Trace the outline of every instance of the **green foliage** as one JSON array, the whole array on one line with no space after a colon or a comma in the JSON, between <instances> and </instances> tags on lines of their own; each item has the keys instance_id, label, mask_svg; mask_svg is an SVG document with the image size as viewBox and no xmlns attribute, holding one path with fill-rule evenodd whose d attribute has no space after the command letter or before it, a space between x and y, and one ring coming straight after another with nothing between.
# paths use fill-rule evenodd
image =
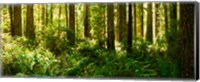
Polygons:
<instances>
[{"instance_id":1,"label":"green foliage","mask_svg":"<svg viewBox=\"0 0 200 82\"><path fill-rule=\"evenodd\" d=\"M61 43L55 43L56 45L60 44L60 48L65 45L67 46L66 42L62 42L58 37L54 37L55 40L51 39L47 36L43 38L44 42L40 42L35 48L30 47L31 45L34 46L33 44L29 44L30 42L24 37L11 38L8 34L3 37L3 59L4 75L15 75L21 77L26 77L30 76L39 77L50 77L48 76L55 77L136 77L141 78L148 77L146 78L155 77L176 77L178 73L177 70L177 64L170 64L172 63L170 59L163 56L159 56L158 50L162 47L154 48L156 47L149 47L153 45L151 45L143 39L138 37L134 39L133 46L133 52L131 57L127 56L125 49L120 51L115 52L111 51L107 51L106 49L100 48L97 45L95 41L87 40L80 40L74 48L63 48L66 50L60 50L63 52L58 53L58 57L55 57L55 52L50 50L50 46L47 46L47 43L43 43L50 41L55 42L59 41ZM48 45L52 44L54 43L50 43Z\"/></svg>"},{"instance_id":2,"label":"green foliage","mask_svg":"<svg viewBox=\"0 0 200 82\"><path fill-rule=\"evenodd\" d=\"M132 48L133 52L128 55L126 54L127 41L122 41L123 44L119 45L123 48L121 50L111 51L107 50L99 46L101 46L99 43L106 41L105 36L106 29L105 19L106 21L105 13L106 9L106 5L100 4L102 5L94 4L91 5L91 27L92 39L82 39L83 33L84 8L83 4L78 4L75 9L76 15L76 24L75 33L70 30L69 27L65 26L65 21L61 21L61 25L59 28L59 19L57 15L54 15L53 19L53 23L48 22L47 26L44 26L44 28L37 27L35 30L36 36L36 40L30 40L22 36L20 37L11 37L11 35L7 33L10 30L8 20L4 21L3 26L4 33L2 33L3 54L1 55L3 64L3 71L4 75L13 75L19 77L27 77L31 76L38 77L93 77L132 77L145 78L158 77L164 77L168 78L173 77L178 77L179 71L178 72L179 66L178 68L179 63L178 60L174 60L173 54L178 52L175 49L179 46L177 45L179 33L177 29L169 29L167 32L165 37L161 37L155 42L157 43L152 44L141 37L133 37L133 44ZM76 34L76 42L75 46L71 46L67 39L67 34L72 35ZM173 28L179 22L176 20L171 20L172 26ZM174 46L169 49L168 44L172 44ZM54 6L54 11L58 11L56 10L57 6ZM5 13L3 17L8 17ZM136 11L140 14L141 10ZM63 13L60 17L63 18ZM2 10L6 12L6 9Z\"/></svg>"},{"instance_id":3,"label":"green foliage","mask_svg":"<svg viewBox=\"0 0 200 82\"><path fill-rule=\"evenodd\" d=\"M105 18L106 5L104 4L98 5L100 4L93 4L89 7L91 7L91 22L92 30L91 31L94 38L100 40L98 41L102 41L106 39L104 37L105 31L105 26L106 28L105 22L106 16Z\"/></svg>"},{"instance_id":4,"label":"green foliage","mask_svg":"<svg viewBox=\"0 0 200 82\"><path fill-rule=\"evenodd\" d=\"M24 44L26 41L27 40L23 37L19 37L15 39L17 40L13 40L9 43L2 43L4 44L3 49L3 60L4 74L16 74L21 73L27 75L34 76L35 74L44 75L48 74L48 75L52 76L57 74L58 67L59 66L55 65L59 63L59 60L55 59L53 55L49 50L45 49L42 47L37 47L34 49L32 49L25 46L29 44ZM50 67L54 66L54 68L50 68ZM23 44L23 45L21 44L22 42Z\"/></svg>"}]
</instances>

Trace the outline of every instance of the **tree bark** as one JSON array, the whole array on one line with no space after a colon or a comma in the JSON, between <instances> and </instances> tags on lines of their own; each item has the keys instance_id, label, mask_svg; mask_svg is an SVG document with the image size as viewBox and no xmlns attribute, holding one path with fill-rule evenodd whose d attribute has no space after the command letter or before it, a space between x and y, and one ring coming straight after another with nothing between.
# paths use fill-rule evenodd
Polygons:
<instances>
[{"instance_id":1,"label":"tree bark","mask_svg":"<svg viewBox=\"0 0 200 82\"><path fill-rule=\"evenodd\" d=\"M143 14L143 3L141 3L140 6L141 16L140 14L141 18L140 20L141 24L141 28L140 26L141 30L141 35L143 38L144 34L143 36L144 31L143 33L144 30L143 25L143 17L144 19Z\"/></svg>"},{"instance_id":2,"label":"tree bark","mask_svg":"<svg viewBox=\"0 0 200 82\"><path fill-rule=\"evenodd\" d=\"M9 5L9 9L10 21L11 32L12 36L14 32L14 25L13 12L13 5Z\"/></svg>"},{"instance_id":3,"label":"tree bark","mask_svg":"<svg viewBox=\"0 0 200 82\"><path fill-rule=\"evenodd\" d=\"M126 17L127 15L126 14L127 10L126 12L126 3L121 3L117 4L119 5L119 18L118 16L119 20L118 18L119 22L119 28L118 26L119 30L119 40L121 43L122 44L127 45L125 44L127 41L127 36L126 38L127 34L126 36L127 30L126 31L127 27Z\"/></svg>"},{"instance_id":4,"label":"tree bark","mask_svg":"<svg viewBox=\"0 0 200 82\"><path fill-rule=\"evenodd\" d=\"M115 39L114 34L114 16L113 18L114 14L113 4L107 4L107 19L108 29L107 27L108 35L108 39L107 44L108 42L107 47L109 50L111 50L109 49L115 50L114 39Z\"/></svg>"},{"instance_id":5,"label":"tree bark","mask_svg":"<svg viewBox=\"0 0 200 82\"><path fill-rule=\"evenodd\" d=\"M27 15L26 20L26 37L32 39L36 38L35 37L35 32L34 23L34 19L33 12L34 14L33 8L33 4L29 4L28 6L27 4L27 10L26 17Z\"/></svg>"},{"instance_id":6,"label":"tree bark","mask_svg":"<svg viewBox=\"0 0 200 82\"><path fill-rule=\"evenodd\" d=\"M168 27L168 5L166 3L164 6L165 11L164 9L165 13L165 33L169 32L167 31Z\"/></svg>"},{"instance_id":7,"label":"tree bark","mask_svg":"<svg viewBox=\"0 0 200 82\"><path fill-rule=\"evenodd\" d=\"M177 49L179 49L180 57L180 61L181 73L180 71L181 78L194 78L194 72L195 74L194 67L194 15L195 17L194 12L194 3L181 3L180 6L180 40L179 45L181 46Z\"/></svg>"},{"instance_id":8,"label":"tree bark","mask_svg":"<svg viewBox=\"0 0 200 82\"><path fill-rule=\"evenodd\" d=\"M61 27L61 17L62 9L62 5L60 3L59 8L59 18L58 23L58 27Z\"/></svg>"},{"instance_id":9,"label":"tree bark","mask_svg":"<svg viewBox=\"0 0 200 82\"><path fill-rule=\"evenodd\" d=\"M45 18L45 5L42 5L42 14L41 12L42 16L41 14L42 18L41 16L42 20L42 31L44 29L46 24L44 23L46 23Z\"/></svg>"},{"instance_id":10,"label":"tree bark","mask_svg":"<svg viewBox=\"0 0 200 82\"><path fill-rule=\"evenodd\" d=\"M68 14L68 6L69 5L65 4L65 15L66 23L66 27L69 27L69 23Z\"/></svg>"},{"instance_id":11,"label":"tree bark","mask_svg":"<svg viewBox=\"0 0 200 82\"><path fill-rule=\"evenodd\" d=\"M84 24L85 28L84 33L85 37L90 38L91 37L90 30L91 29L90 24L90 5L89 4L85 4L85 17Z\"/></svg>"},{"instance_id":12,"label":"tree bark","mask_svg":"<svg viewBox=\"0 0 200 82\"><path fill-rule=\"evenodd\" d=\"M51 6L50 9L50 21L52 25L53 23L53 4L49 5Z\"/></svg>"},{"instance_id":13,"label":"tree bark","mask_svg":"<svg viewBox=\"0 0 200 82\"><path fill-rule=\"evenodd\" d=\"M136 25L136 22L137 21L136 18L137 16L136 15L137 8L136 8L136 3L133 6L134 7L134 12L133 15L134 15L134 19L133 20L134 20L133 22L134 22L134 37L137 37L137 25ZM132 10L129 10L129 14L131 14L131 15L129 15L129 23L131 23L132 24L132 20L131 19L132 19ZM129 4L129 7L133 5ZM130 26L128 26L130 28ZM130 45L129 43L128 45ZM129 31L129 28L128 31ZM131 19L130 18L131 17ZM132 26L131 27L132 28ZM129 8L130 9L130 8ZM132 8L131 9L132 9ZM129 36L129 35L128 35Z\"/></svg>"},{"instance_id":14,"label":"tree bark","mask_svg":"<svg viewBox=\"0 0 200 82\"><path fill-rule=\"evenodd\" d=\"M147 41L149 41L151 44L153 42L153 38L152 29L152 3L148 3L148 10L147 14L148 12L147 17L147 33L146 37Z\"/></svg>"},{"instance_id":15,"label":"tree bark","mask_svg":"<svg viewBox=\"0 0 200 82\"><path fill-rule=\"evenodd\" d=\"M47 27L48 25L48 17L49 19L48 14L48 4L46 4L46 11L45 9L46 13L45 11L46 15L45 13L46 17L45 16L46 19L46 23L45 23Z\"/></svg>"},{"instance_id":16,"label":"tree bark","mask_svg":"<svg viewBox=\"0 0 200 82\"><path fill-rule=\"evenodd\" d=\"M20 4L16 4L15 6L14 4L14 13L13 11L14 15L14 23L13 26L15 27L12 27L12 36L22 36L22 23L21 10L21 5Z\"/></svg>"},{"instance_id":17,"label":"tree bark","mask_svg":"<svg viewBox=\"0 0 200 82\"><path fill-rule=\"evenodd\" d=\"M74 45L75 43L75 4L70 4L69 7L69 21L70 19L69 24L69 30L71 31L68 31L67 36L68 39L71 45Z\"/></svg>"},{"instance_id":18,"label":"tree bark","mask_svg":"<svg viewBox=\"0 0 200 82\"><path fill-rule=\"evenodd\" d=\"M128 35L127 38L129 39L127 40L128 47L127 47L127 53L131 53L132 52L132 34L134 34L132 33L132 6L130 2L128 8L129 8L129 11L128 11ZM135 11L137 11L135 10L136 9L136 4L134 4L134 15L137 13ZM135 20L136 18L135 18L136 16L135 16L134 19ZM134 21L134 25L136 21ZM136 26L136 25L135 25Z\"/></svg>"}]
</instances>

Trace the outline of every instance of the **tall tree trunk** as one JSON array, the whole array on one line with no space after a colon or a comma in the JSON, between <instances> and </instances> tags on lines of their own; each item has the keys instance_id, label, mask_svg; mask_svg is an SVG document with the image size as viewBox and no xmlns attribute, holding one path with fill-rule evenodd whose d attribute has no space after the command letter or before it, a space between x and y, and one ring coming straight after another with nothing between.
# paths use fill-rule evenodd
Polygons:
<instances>
[{"instance_id":1,"label":"tall tree trunk","mask_svg":"<svg viewBox=\"0 0 200 82\"><path fill-rule=\"evenodd\" d=\"M66 21L66 27L70 26L67 24L69 24L68 13L68 6L69 5L65 4L65 15L66 19L65 17Z\"/></svg>"},{"instance_id":2,"label":"tall tree trunk","mask_svg":"<svg viewBox=\"0 0 200 82\"><path fill-rule=\"evenodd\" d=\"M84 33L85 37L90 38L91 37L90 30L91 29L90 24L90 5L89 4L85 4L85 17L84 24L85 28Z\"/></svg>"},{"instance_id":3,"label":"tall tree trunk","mask_svg":"<svg viewBox=\"0 0 200 82\"><path fill-rule=\"evenodd\" d=\"M158 34L158 30L160 25L159 26L160 21L159 10L159 5L161 4L157 3L155 5L155 17L156 15L155 20L155 38Z\"/></svg>"},{"instance_id":4,"label":"tall tree trunk","mask_svg":"<svg viewBox=\"0 0 200 82\"><path fill-rule=\"evenodd\" d=\"M141 21L141 28L140 26L141 30L141 36L143 37L144 36L143 33L144 33L143 30L144 32L143 25L143 17L144 19L143 14L143 3L141 3L139 8L140 8L141 13L140 17L141 15L140 23Z\"/></svg>"},{"instance_id":5,"label":"tall tree trunk","mask_svg":"<svg viewBox=\"0 0 200 82\"><path fill-rule=\"evenodd\" d=\"M68 31L67 36L68 39L71 45L74 45L75 43L75 4L69 4L69 21L70 19L69 23L69 27L70 31Z\"/></svg>"},{"instance_id":6,"label":"tall tree trunk","mask_svg":"<svg viewBox=\"0 0 200 82\"><path fill-rule=\"evenodd\" d=\"M60 33L61 23L61 17L62 9L62 5L60 3L59 8L59 9L58 13L59 11L58 16L58 37L60 37Z\"/></svg>"},{"instance_id":7,"label":"tall tree trunk","mask_svg":"<svg viewBox=\"0 0 200 82\"><path fill-rule=\"evenodd\" d=\"M41 14L42 18L41 16L42 20L42 31L44 29L46 24L44 23L46 23L45 18L45 4L43 4L42 7L42 13Z\"/></svg>"},{"instance_id":8,"label":"tall tree trunk","mask_svg":"<svg viewBox=\"0 0 200 82\"><path fill-rule=\"evenodd\" d=\"M46 12L46 18L45 16L46 20L46 26L48 26L48 17L49 19L48 14L48 4L46 4L46 8L45 12L46 10L45 14Z\"/></svg>"},{"instance_id":9,"label":"tall tree trunk","mask_svg":"<svg viewBox=\"0 0 200 82\"><path fill-rule=\"evenodd\" d=\"M12 36L14 32L14 25L13 12L13 5L9 5L9 9L10 21L11 32Z\"/></svg>"},{"instance_id":10,"label":"tall tree trunk","mask_svg":"<svg viewBox=\"0 0 200 82\"><path fill-rule=\"evenodd\" d=\"M164 9L165 13L165 33L169 32L167 31L168 27L168 6L167 2L164 6L165 11Z\"/></svg>"},{"instance_id":11,"label":"tall tree trunk","mask_svg":"<svg viewBox=\"0 0 200 82\"><path fill-rule=\"evenodd\" d=\"M177 49L179 49L180 57L180 61L181 73L180 71L181 78L194 78L194 72L195 74L194 67L194 15L195 17L194 12L194 5L196 4L192 3L180 3L180 39L179 46L181 46Z\"/></svg>"},{"instance_id":12,"label":"tall tree trunk","mask_svg":"<svg viewBox=\"0 0 200 82\"><path fill-rule=\"evenodd\" d=\"M16 4L15 6L14 4L14 22L13 26L14 26L12 29L12 36L22 36L22 23L21 10L21 5L20 4Z\"/></svg>"},{"instance_id":13,"label":"tall tree trunk","mask_svg":"<svg viewBox=\"0 0 200 82\"><path fill-rule=\"evenodd\" d=\"M52 25L53 23L53 4L49 5L51 6L50 9L50 21Z\"/></svg>"},{"instance_id":14,"label":"tall tree trunk","mask_svg":"<svg viewBox=\"0 0 200 82\"><path fill-rule=\"evenodd\" d=\"M132 51L132 6L130 2L128 8L129 8L128 15L128 34L127 39L128 37L127 44L128 44L127 49L127 53L131 53ZM135 10L136 12L135 8L136 10L136 4L134 4L134 24L137 24L136 23L135 18L136 20L135 16L136 17L135 13L136 14ZM135 26L137 25L133 25Z\"/></svg>"},{"instance_id":15,"label":"tall tree trunk","mask_svg":"<svg viewBox=\"0 0 200 82\"><path fill-rule=\"evenodd\" d=\"M33 4L29 4L28 6L27 4L27 10L26 17L27 15L26 20L26 37L32 39L36 38L35 37L35 31L34 24L34 20L33 11L34 13L33 8Z\"/></svg>"},{"instance_id":16,"label":"tall tree trunk","mask_svg":"<svg viewBox=\"0 0 200 82\"><path fill-rule=\"evenodd\" d=\"M151 44L153 42L153 38L152 29L152 3L148 3L148 10L147 14L148 12L147 17L147 33L146 38Z\"/></svg>"},{"instance_id":17,"label":"tall tree trunk","mask_svg":"<svg viewBox=\"0 0 200 82\"><path fill-rule=\"evenodd\" d=\"M118 4L114 6L114 9L116 9L115 13L114 11L115 15L115 19L114 20L116 21L115 26L116 27L115 32L115 37L116 41L120 42L119 41L119 5Z\"/></svg>"},{"instance_id":18,"label":"tall tree trunk","mask_svg":"<svg viewBox=\"0 0 200 82\"><path fill-rule=\"evenodd\" d=\"M159 12L159 7L160 3L153 3L153 42L156 43L158 31L160 27L159 26L160 21L158 20L160 19Z\"/></svg>"},{"instance_id":19,"label":"tall tree trunk","mask_svg":"<svg viewBox=\"0 0 200 82\"><path fill-rule=\"evenodd\" d=\"M61 10L62 6L60 3L59 8L59 17L58 15L59 18L58 23L58 27L61 27L61 18L62 8Z\"/></svg>"},{"instance_id":20,"label":"tall tree trunk","mask_svg":"<svg viewBox=\"0 0 200 82\"><path fill-rule=\"evenodd\" d=\"M119 6L119 20L118 18L119 22L119 28L118 26L119 30L119 39L121 43L122 44L126 43L127 41L126 34L127 30L126 32L127 25L126 18L127 15L126 14L127 10L126 12L126 3L120 3L118 4ZM127 44L125 44L125 45L126 45Z\"/></svg>"},{"instance_id":21,"label":"tall tree trunk","mask_svg":"<svg viewBox=\"0 0 200 82\"><path fill-rule=\"evenodd\" d=\"M134 14L134 20L133 18L134 22L133 20L134 24L134 37L137 37L137 29L136 20L137 22L136 17L137 17L136 14L137 8L136 7L136 3L132 6L134 7L134 11L133 16ZM132 10L129 10L129 15L131 11L131 15L128 16L132 18ZM132 20L129 19L129 21L133 22L132 21ZM128 26L129 28L130 28L130 26ZM129 6L131 5L130 3ZM131 25L131 29L132 27ZM132 8L131 7L131 9L132 9ZM132 24L133 23L131 23L131 24ZM128 30L129 32L129 29ZM129 35L128 34L128 36L129 36ZM128 43L128 45L129 45L129 44Z\"/></svg>"},{"instance_id":22,"label":"tall tree trunk","mask_svg":"<svg viewBox=\"0 0 200 82\"><path fill-rule=\"evenodd\" d=\"M108 29L107 27L108 35L108 39L107 44L108 42L107 47L109 50L111 50L109 49L115 50L115 46L114 43L115 45L114 41L115 37L114 39L114 16L113 18L114 14L114 11L113 4L107 4L107 19Z\"/></svg>"}]
</instances>

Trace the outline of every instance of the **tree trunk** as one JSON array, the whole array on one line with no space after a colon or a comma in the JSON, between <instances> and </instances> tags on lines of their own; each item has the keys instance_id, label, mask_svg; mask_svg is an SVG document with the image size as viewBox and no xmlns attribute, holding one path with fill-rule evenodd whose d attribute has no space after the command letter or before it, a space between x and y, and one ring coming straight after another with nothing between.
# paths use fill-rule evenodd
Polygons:
<instances>
[{"instance_id":1,"label":"tree trunk","mask_svg":"<svg viewBox=\"0 0 200 82\"><path fill-rule=\"evenodd\" d=\"M46 4L46 11L45 9L46 13L45 11L46 15L46 26L48 26L48 4Z\"/></svg>"},{"instance_id":2,"label":"tree trunk","mask_svg":"<svg viewBox=\"0 0 200 82\"><path fill-rule=\"evenodd\" d=\"M147 14L148 12L147 17L147 33L146 37L147 41L149 41L151 44L153 42L153 38L152 29L152 3L148 3L148 10Z\"/></svg>"},{"instance_id":3,"label":"tree trunk","mask_svg":"<svg viewBox=\"0 0 200 82\"><path fill-rule=\"evenodd\" d=\"M69 5L65 4L65 11L66 23L66 27L70 27L69 26L68 23L69 25L68 13L68 6Z\"/></svg>"},{"instance_id":4,"label":"tree trunk","mask_svg":"<svg viewBox=\"0 0 200 82\"><path fill-rule=\"evenodd\" d=\"M132 51L132 6L130 2L128 8L129 8L128 17L128 34L127 39L128 37L127 44L128 44L127 49L127 53L131 53ZM134 4L134 15L136 16L134 16L134 20L137 18L135 18L137 16L135 15L136 13L135 10L136 12L135 8L136 10L136 4ZM135 23L136 21L134 21L134 23L135 24L137 23ZM137 25L135 25L133 25L135 26Z\"/></svg>"},{"instance_id":5,"label":"tree trunk","mask_svg":"<svg viewBox=\"0 0 200 82\"><path fill-rule=\"evenodd\" d=\"M143 30L144 32L143 25L143 17L144 19L143 14L143 3L141 3L139 8L140 8L141 13L140 17L141 15L140 23L141 21L141 28L140 26L141 30L141 36L143 37L144 36L143 33L144 33Z\"/></svg>"},{"instance_id":6,"label":"tree trunk","mask_svg":"<svg viewBox=\"0 0 200 82\"><path fill-rule=\"evenodd\" d=\"M60 3L59 8L59 15L58 26L60 29L61 25L61 17L62 9L62 5Z\"/></svg>"},{"instance_id":7,"label":"tree trunk","mask_svg":"<svg viewBox=\"0 0 200 82\"><path fill-rule=\"evenodd\" d=\"M22 23L21 10L21 5L20 4L16 4L15 6L14 4L14 22L13 26L14 26L12 29L12 36L22 36Z\"/></svg>"},{"instance_id":8,"label":"tree trunk","mask_svg":"<svg viewBox=\"0 0 200 82\"><path fill-rule=\"evenodd\" d=\"M53 23L53 4L49 5L51 6L50 9L50 21L52 25Z\"/></svg>"},{"instance_id":9,"label":"tree trunk","mask_svg":"<svg viewBox=\"0 0 200 82\"><path fill-rule=\"evenodd\" d=\"M67 36L68 39L71 45L74 45L75 43L75 4L70 4L69 7L69 21L70 19L69 24L69 30L71 31L68 31Z\"/></svg>"},{"instance_id":10,"label":"tree trunk","mask_svg":"<svg viewBox=\"0 0 200 82\"><path fill-rule=\"evenodd\" d=\"M42 18L41 16L42 20L42 31L45 27L45 21L46 23L45 18L45 5L42 5L42 14L41 12L42 16L41 14Z\"/></svg>"},{"instance_id":11,"label":"tree trunk","mask_svg":"<svg viewBox=\"0 0 200 82\"><path fill-rule=\"evenodd\" d=\"M35 37L35 33L34 22L33 9L33 4L29 4L28 6L27 4L27 10L26 17L27 15L26 20L26 37L32 39L36 38Z\"/></svg>"},{"instance_id":12,"label":"tree trunk","mask_svg":"<svg viewBox=\"0 0 200 82\"><path fill-rule=\"evenodd\" d=\"M107 19L108 29L107 27L108 35L108 39L107 44L108 42L107 47L109 50L111 50L109 49L115 50L114 39L115 39L114 36L114 16L113 18L114 14L113 4L107 4Z\"/></svg>"},{"instance_id":13,"label":"tree trunk","mask_svg":"<svg viewBox=\"0 0 200 82\"><path fill-rule=\"evenodd\" d=\"M133 20L134 24L134 37L137 37L137 29L136 20L137 22L136 17L137 17L136 14L137 8L136 7L136 3L132 6L134 7L134 11L133 16L134 14L134 20L133 18L134 22ZM131 15L129 15L129 17L128 21L129 19L129 23L133 24L131 22L133 21L131 19L132 19L132 10L129 10L129 14L131 13ZM129 4L129 7L132 5L130 4ZM130 26L128 26L129 28L130 28ZM131 18L130 20L130 16ZM132 27L131 25L131 29ZM131 8L131 9L132 9L133 8ZM128 30L129 32L129 29ZM128 34L128 36L129 36L129 35ZM129 45L129 44L128 43L128 45ZM129 8L129 9L130 9L130 8Z\"/></svg>"},{"instance_id":14,"label":"tree trunk","mask_svg":"<svg viewBox=\"0 0 200 82\"><path fill-rule=\"evenodd\" d=\"M181 73L180 71L181 78L194 78L194 72L195 74L194 67L194 23L195 25L194 20L194 3L181 3L180 6L180 40L179 45L181 46L177 49L179 49L180 57L180 61Z\"/></svg>"},{"instance_id":15,"label":"tree trunk","mask_svg":"<svg viewBox=\"0 0 200 82\"><path fill-rule=\"evenodd\" d=\"M13 12L13 5L10 5L9 8L10 21L11 32L12 36L14 32L14 25Z\"/></svg>"},{"instance_id":16,"label":"tree trunk","mask_svg":"<svg viewBox=\"0 0 200 82\"><path fill-rule=\"evenodd\" d=\"M90 30L91 29L90 24L90 5L89 4L85 4L85 16L84 25L85 27L84 34L86 38L90 38L91 37Z\"/></svg>"},{"instance_id":17,"label":"tree trunk","mask_svg":"<svg viewBox=\"0 0 200 82\"><path fill-rule=\"evenodd\" d=\"M155 38L158 34L159 27L160 25L159 26L160 21L159 10L159 5L161 4L157 3L155 5Z\"/></svg>"},{"instance_id":18,"label":"tree trunk","mask_svg":"<svg viewBox=\"0 0 200 82\"><path fill-rule=\"evenodd\" d=\"M119 30L119 39L121 43L122 44L126 43L127 41L126 35L127 29L126 31L127 27L126 16L126 3L120 3L118 4L119 6L119 20L118 18L119 22L119 28L118 26ZM126 45L127 44L125 44L125 45Z\"/></svg>"},{"instance_id":19,"label":"tree trunk","mask_svg":"<svg viewBox=\"0 0 200 82\"><path fill-rule=\"evenodd\" d=\"M164 9L165 13L165 33L169 32L167 31L168 27L168 4L165 4L164 7L165 11Z\"/></svg>"}]
</instances>

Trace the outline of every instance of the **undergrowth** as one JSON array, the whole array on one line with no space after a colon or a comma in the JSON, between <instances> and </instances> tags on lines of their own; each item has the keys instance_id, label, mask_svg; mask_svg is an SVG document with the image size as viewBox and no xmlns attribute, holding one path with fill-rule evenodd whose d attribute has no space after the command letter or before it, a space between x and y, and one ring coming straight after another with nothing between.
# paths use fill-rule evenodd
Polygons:
<instances>
[{"instance_id":1,"label":"undergrowth","mask_svg":"<svg viewBox=\"0 0 200 82\"><path fill-rule=\"evenodd\" d=\"M3 39L3 53L1 56L3 63L3 74L9 76L11 75L21 77L89 77L93 78L110 77L129 77L142 78L146 78L167 77L165 78L173 77L177 77L177 67L176 63L172 63L166 53L165 55L166 49L165 51L165 46L160 46L156 44L150 44L141 38L136 38L133 43L133 53L128 57L125 50L116 51L116 52L107 50L99 47L95 43L95 41L91 42L90 40L83 40L77 41L76 46L72 46L68 45L67 41L61 37L59 38L54 36L50 36L44 35L43 38L37 39L34 41L29 40L24 37L20 37L12 38L9 34L4 34Z\"/></svg>"}]
</instances>

